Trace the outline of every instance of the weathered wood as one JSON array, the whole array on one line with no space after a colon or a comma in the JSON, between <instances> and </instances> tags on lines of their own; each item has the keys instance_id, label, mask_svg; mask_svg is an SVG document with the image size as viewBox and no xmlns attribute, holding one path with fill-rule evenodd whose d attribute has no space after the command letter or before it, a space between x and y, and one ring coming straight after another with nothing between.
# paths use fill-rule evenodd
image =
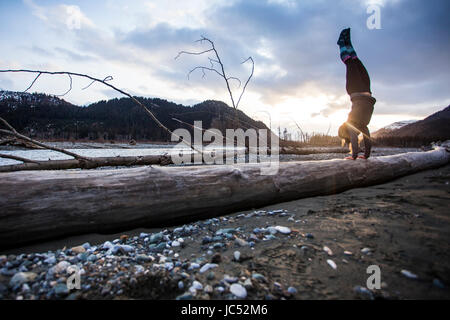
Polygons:
<instances>
[{"instance_id":1,"label":"weathered wood","mask_svg":"<svg viewBox=\"0 0 450 320\"><path fill-rule=\"evenodd\" d=\"M313 154L334 153L348 153L349 149L348 148L338 147L332 147L334 148L326 147L284 147L280 148L280 154L286 154L307 155Z\"/></svg>"},{"instance_id":2,"label":"weathered wood","mask_svg":"<svg viewBox=\"0 0 450 320\"><path fill-rule=\"evenodd\" d=\"M164 165L172 163L170 157L165 155L149 155L147 156L136 156L114 157L101 157L89 158L89 161L75 159L61 160L36 161L32 162L0 166L0 172L8 172L28 170L60 170L81 168L84 169L92 169L100 167L113 166L153 165ZM17 157L7 157L21 161L28 160L26 159L21 159ZM0 155L0 157L4 157L6 155Z\"/></svg>"},{"instance_id":3,"label":"weathered wood","mask_svg":"<svg viewBox=\"0 0 450 320\"><path fill-rule=\"evenodd\" d=\"M92 232L105 233L139 227L169 224L185 219L194 220L301 198L336 193L355 187L361 187L380 183L422 170L438 167L450 163L450 153L443 147L431 151L409 153L354 161L340 160L293 162L280 163L278 174L270 176L260 175L261 164L250 164L182 167L142 167L113 170L67 171L35 171L0 173L0 247L10 247L32 241Z\"/></svg>"}]
</instances>

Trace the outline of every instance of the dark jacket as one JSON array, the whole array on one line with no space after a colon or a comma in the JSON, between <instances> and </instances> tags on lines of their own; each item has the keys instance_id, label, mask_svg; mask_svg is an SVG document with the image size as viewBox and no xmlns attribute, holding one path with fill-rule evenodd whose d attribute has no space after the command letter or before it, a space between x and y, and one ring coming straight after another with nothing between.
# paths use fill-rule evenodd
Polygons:
<instances>
[{"instance_id":1,"label":"dark jacket","mask_svg":"<svg viewBox=\"0 0 450 320\"><path fill-rule=\"evenodd\" d=\"M351 111L348 116L347 122L349 122L357 128L361 130L369 124L374 110L374 104L376 103L376 99L370 96L360 95L362 96L355 96L351 98L352 104Z\"/></svg>"}]
</instances>

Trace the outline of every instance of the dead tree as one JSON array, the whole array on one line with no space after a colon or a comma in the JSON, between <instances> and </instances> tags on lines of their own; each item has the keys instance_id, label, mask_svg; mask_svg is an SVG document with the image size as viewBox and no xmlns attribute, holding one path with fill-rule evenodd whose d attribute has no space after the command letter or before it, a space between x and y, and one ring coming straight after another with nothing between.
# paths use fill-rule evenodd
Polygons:
<instances>
[{"instance_id":1,"label":"dead tree","mask_svg":"<svg viewBox=\"0 0 450 320\"><path fill-rule=\"evenodd\" d=\"M233 80L239 82L239 89L242 83L240 79L236 77L228 76L223 63L213 41L203 36L195 42L201 43L206 42L209 44L210 48L199 52L181 51L178 54L174 59L178 59L181 55L185 54L190 55L202 55L212 53L213 57L208 57L210 65L208 66L197 66L191 70L189 72L187 76L189 80L189 78L192 73L198 70L202 70L202 77L204 78L206 75L205 71L213 72L220 76L224 80L231 102L232 106L235 110L236 121L238 120L237 115L237 109L241 101L243 95L254 73L254 61L251 56L244 60L241 64L246 63L250 61L252 64L251 72L244 85L238 97L237 101L235 101L235 97L231 88L230 81Z\"/></svg>"}]
</instances>

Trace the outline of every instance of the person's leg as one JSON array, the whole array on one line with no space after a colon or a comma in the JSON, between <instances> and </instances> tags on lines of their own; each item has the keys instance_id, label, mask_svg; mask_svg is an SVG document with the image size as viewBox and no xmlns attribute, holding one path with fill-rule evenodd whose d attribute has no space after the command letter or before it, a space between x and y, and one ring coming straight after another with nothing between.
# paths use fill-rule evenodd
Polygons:
<instances>
[{"instance_id":1,"label":"person's leg","mask_svg":"<svg viewBox=\"0 0 450 320\"><path fill-rule=\"evenodd\" d=\"M350 37L350 28L348 28L341 31L337 44L339 45L341 59L344 63L349 59L356 57L356 53L352 45Z\"/></svg>"},{"instance_id":2,"label":"person's leg","mask_svg":"<svg viewBox=\"0 0 450 320\"><path fill-rule=\"evenodd\" d=\"M349 95L356 92L370 92L371 94L370 87L370 78L366 69L361 61L357 57L355 58L349 59L345 62L346 66L346 89Z\"/></svg>"},{"instance_id":3,"label":"person's leg","mask_svg":"<svg viewBox=\"0 0 450 320\"><path fill-rule=\"evenodd\" d=\"M346 75L346 88L349 95L356 92L370 92L370 78L366 69L363 64L359 59L355 51L351 42L350 32L350 28L342 30L339 38L337 42L339 46L340 50L340 56L345 65L347 70Z\"/></svg>"}]
</instances>

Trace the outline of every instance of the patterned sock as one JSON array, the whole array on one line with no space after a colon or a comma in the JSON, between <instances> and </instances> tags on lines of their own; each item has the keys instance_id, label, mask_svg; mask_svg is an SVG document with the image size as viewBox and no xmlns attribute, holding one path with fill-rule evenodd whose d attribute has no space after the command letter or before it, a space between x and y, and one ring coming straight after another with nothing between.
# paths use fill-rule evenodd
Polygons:
<instances>
[{"instance_id":1,"label":"patterned sock","mask_svg":"<svg viewBox=\"0 0 450 320\"><path fill-rule=\"evenodd\" d=\"M342 30L342 31L339 38L337 42L340 48L340 54L341 60L345 63L349 58L356 59L357 55L352 45L350 37L350 28L349 28Z\"/></svg>"}]
</instances>

